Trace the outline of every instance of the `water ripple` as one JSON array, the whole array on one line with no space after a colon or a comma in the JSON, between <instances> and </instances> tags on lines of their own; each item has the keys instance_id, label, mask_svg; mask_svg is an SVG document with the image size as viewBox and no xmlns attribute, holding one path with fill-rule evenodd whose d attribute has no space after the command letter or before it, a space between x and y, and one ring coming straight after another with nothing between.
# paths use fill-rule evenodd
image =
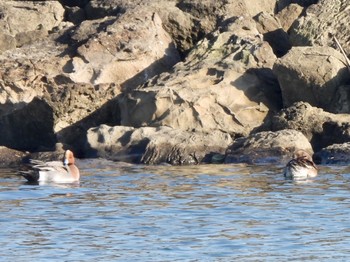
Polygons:
<instances>
[{"instance_id":1,"label":"water ripple","mask_svg":"<svg viewBox=\"0 0 350 262\"><path fill-rule=\"evenodd\" d=\"M0 171L0 220L2 228L0 235L1 261L180 261L262 261L319 260L347 261L350 255L349 245L350 231L348 224L349 196L349 175L345 167L321 167L319 177L306 183L283 180L280 166L211 165L182 167L162 166L138 166L93 160L83 160L80 164L83 177L79 185L27 185L10 170Z\"/></svg>"}]
</instances>

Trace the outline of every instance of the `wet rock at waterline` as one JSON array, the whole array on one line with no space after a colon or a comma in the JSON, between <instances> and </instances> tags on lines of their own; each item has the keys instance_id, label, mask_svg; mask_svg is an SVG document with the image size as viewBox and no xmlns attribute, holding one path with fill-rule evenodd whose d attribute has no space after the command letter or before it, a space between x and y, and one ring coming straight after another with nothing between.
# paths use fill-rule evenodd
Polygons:
<instances>
[{"instance_id":1,"label":"wet rock at waterline","mask_svg":"<svg viewBox=\"0 0 350 262\"><path fill-rule=\"evenodd\" d=\"M301 132L290 129L273 132L269 131L261 132L242 138L236 139L228 148L226 154L225 163L271 163L278 164L286 162L293 154L298 149L302 149L311 153L314 153L311 145L307 139Z\"/></svg>"},{"instance_id":2,"label":"wet rock at waterline","mask_svg":"<svg viewBox=\"0 0 350 262\"><path fill-rule=\"evenodd\" d=\"M145 127L135 128L129 127L100 125L102 126L94 128L88 130L87 139L87 149L91 156L96 156L113 160L129 161L148 164L153 164L168 163L177 165L188 164L196 164L206 162L212 162L212 158L224 153L227 147L233 141L229 135L219 131L215 131L210 133L193 132L178 130L168 127L163 126L159 127Z\"/></svg>"},{"instance_id":3,"label":"wet rock at waterline","mask_svg":"<svg viewBox=\"0 0 350 262\"><path fill-rule=\"evenodd\" d=\"M8 148L4 146L0 146L0 168L18 167L22 162L23 158L25 158L28 154L28 153L12 149Z\"/></svg>"},{"instance_id":4,"label":"wet rock at waterline","mask_svg":"<svg viewBox=\"0 0 350 262\"><path fill-rule=\"evenodd\" d=\"M324 148L315 154L315 159L318 163L327 165L332 164L342 164L340 165L349 164L350 162L350 142L346 142L348 143L338 144L333 144Z\"/></svg>"}]
</instances>

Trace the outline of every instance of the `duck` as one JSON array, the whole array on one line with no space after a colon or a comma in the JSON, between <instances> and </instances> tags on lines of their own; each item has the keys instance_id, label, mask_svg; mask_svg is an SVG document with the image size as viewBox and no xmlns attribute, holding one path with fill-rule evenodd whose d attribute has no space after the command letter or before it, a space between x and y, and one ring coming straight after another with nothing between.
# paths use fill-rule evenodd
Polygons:
<instances>
[{"instance_id":1,"label":"duck","mask_svg":"<svg viewBox=\"0 0 350 262\"><path fill-rule=\"evenodd\" d=\"M284 170L284 177L291 179L304 179L313 178L317 176L318 174L318 169L312 158L310 154L304 150L298 149L294 154L292 160L289 161L286 166Z\"/></svg>"},{"instance_id":2,"label":"duck","mask_svg":"<svg viewBox=\"0 0 350 262\"><path fill-rule=\"evenodd\" d=\"M23 171L19 171L19 175L23 176L29 182L35 183L38 182L48 182L65 183L78 182L80 179L80 172L78 168L75 164L75 160L73 152L70 150L65 150L63 161L54 161L44 162L44 161L29 159L29 170Z\"/></svg>"}]
</instances>

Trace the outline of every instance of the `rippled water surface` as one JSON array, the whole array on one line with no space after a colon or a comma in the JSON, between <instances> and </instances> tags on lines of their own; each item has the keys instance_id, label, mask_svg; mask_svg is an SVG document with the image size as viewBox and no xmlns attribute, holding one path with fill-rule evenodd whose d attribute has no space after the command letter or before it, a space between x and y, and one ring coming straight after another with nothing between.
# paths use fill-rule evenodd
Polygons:
<instances>
[{"instance_id":1,"label":"rippled water surface","mask_svg":"<svg viewBox=\"0 0 350 262\"><path fill-rule=\"evenodd\" d=\"M348 261L350 257L350 193L350 169L341 166L320 168L320 173L316 180L299 183L282 179L280 166L210 165L184 167L127 165L97 160L83 160L78 163L83 175L80 184L27 185L10 170L0 170L0 261L288 261L292 260L323 261Z\"/></svg>"}]
</instances>

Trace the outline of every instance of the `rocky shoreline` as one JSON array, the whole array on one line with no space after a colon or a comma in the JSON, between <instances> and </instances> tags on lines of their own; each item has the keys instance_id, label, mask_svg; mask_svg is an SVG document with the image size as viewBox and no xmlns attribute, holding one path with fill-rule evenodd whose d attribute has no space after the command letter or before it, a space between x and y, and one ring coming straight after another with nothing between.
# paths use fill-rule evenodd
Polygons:
<instances>
[{"instance_id":1,"label":"rocky shoreline","mask_svg":"<svg viewBox=\"0 0 350 262\"><path fill-rule=\"evenodd\" d=\"M167 0L151 1L110 0L8 1L0 2L0 61L0 167L16 166L29 157L54 160L64 149L72 149L78 158L100 157L116 161L150 164L169 163L175 165L207 163L284 163L298 147L313 153L316 163L333 164L348 164L350 149L350 73L346 59L335 42L336 37L346 54L350 54L349 4L347 0L243 0L233 1Z\"/></svg>"}]
</instances>

